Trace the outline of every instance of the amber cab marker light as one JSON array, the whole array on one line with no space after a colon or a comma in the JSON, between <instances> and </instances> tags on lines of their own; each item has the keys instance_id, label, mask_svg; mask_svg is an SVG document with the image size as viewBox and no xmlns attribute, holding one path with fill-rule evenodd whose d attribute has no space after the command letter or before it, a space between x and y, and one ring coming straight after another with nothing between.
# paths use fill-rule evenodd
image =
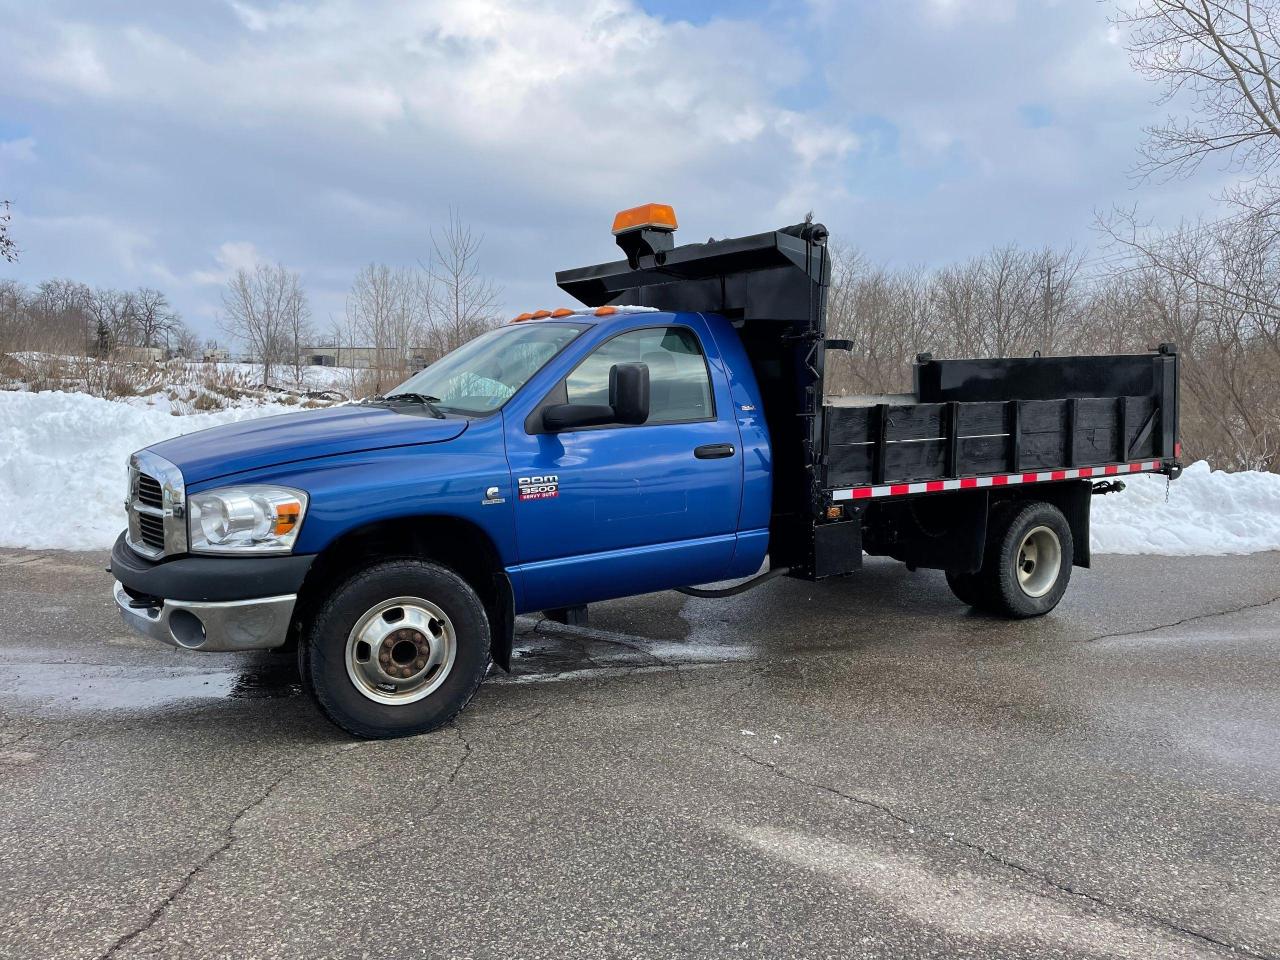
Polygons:
<instances>
[{"instance_id":1,"label":"amber cab marker light","mask_svg":"<svg viewBox=\"0 0 1280 960\"><path fill-rule=\"evenodd\" d=\"M545 318L551 316L550 311L544 310L538 310L531 314L531 319L540 319Z\"/></svg>"},{"instance_id":2,"label":"amber cab marker light","mask_svg":"<svg viewBox=\"0 0 1280 960\"><path fill-rule=\"evenodd\" d=\"M529 313L523 313L513 319L512 323L517 323L526 321L532 318L533 315Z\"/></svg>"},{"instance_id":3,"label":"amber cab marker light","mask_svg":"<svg viewBox=\"0 0 1280 960\"><path fill-rule=\"evenodd\" d=\"M573 315L575 311L565 308L559 308L551 313L551 317L556 318L560 318Z\"/></svg>"},{"instance_id":4,"label":"amber cab marker light","mask_svg":"<svg viewBox=\"0 0 1280 960\"><path fill-rule=\"evenodd\" d=\"M667 204L649 203L618 212L615 217L612 232L615 236L633 230L647 228L672 231L677 230L677 221L673 207Z\"/></svg>"},{"instance_id":5,"label":"amber cab marker light","mask_svg":"<svg viewBox=\"0 0 1280 960\"><path fill-rule=\"evenodd\" d=\"M616 307L608 306L602 306L595 311L594 315L598 317L607 316L615 314L618 312Z\"/></svg>"}]
</instances>

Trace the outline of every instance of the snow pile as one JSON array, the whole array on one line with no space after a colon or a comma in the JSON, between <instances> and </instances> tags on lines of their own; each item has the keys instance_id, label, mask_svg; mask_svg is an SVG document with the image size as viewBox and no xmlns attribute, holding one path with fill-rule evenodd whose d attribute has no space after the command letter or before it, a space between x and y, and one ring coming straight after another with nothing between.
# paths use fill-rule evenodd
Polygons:
<instances>
[{"instance_id":1,"label":"snow pile","mask_svg":"<svg viewBox=\"0 0 1280 960\"><path fill-rule=\"evenodd\" d=\"M166 409L151 409L74 393L0 391L0 546L41 548L108 549L125 525L123 504L126 492L128 455L138 449L171 437L222 424L293 411L298 408L275 403L173 417Z\"/></svg>"},{"instance_id":2,"label":"snow pile","mask_svg":"<svg viewBox=\"0 0 1280 960\"><path fill-rule=\"evenodd\" d=\"M1234 473L1213 470L1202 460L1189 466L1178 480L1169 485L1162 475L1146 474L1124 477L1126 491L1092 499L1092 551L1116 554L1199 555L1241 554L1280 549L1280 475L1253 471Z\"/></svg>"},{"instance_id":3,"label":"snow pile","mask_svg":"<svg viewBox=\"0 0 1280 960\"><path fill-rule=\"evenodd\" d=\"M212 412L173 417L166 402L144 407L144 398L119 403L77 393L0 391L0 547L108 549L123 526L127 457L133 451L168 438L217 425L297 410L297 406L269 401ZM1232 474L1211 471L1204 462L1193 464L1170 488L1166 503L1166 478L1156 475L1125 476L1126 492L1093 498L1093 550L1102 553L1184 555L1205 555L1280 550L1280 475L1251 472Z\"/></svg>"}]
</instances>

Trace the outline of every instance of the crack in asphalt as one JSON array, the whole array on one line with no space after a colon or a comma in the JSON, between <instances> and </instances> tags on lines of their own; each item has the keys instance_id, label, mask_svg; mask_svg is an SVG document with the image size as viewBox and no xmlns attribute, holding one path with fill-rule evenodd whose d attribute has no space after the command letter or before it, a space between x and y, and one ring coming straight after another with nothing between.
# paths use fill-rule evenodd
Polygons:
<instances>
[{"instance_id":1,"label":"crack in asphalt","mask_svg":"<svg viewBox=\"0 0 1280 960\"><path fill-rule=\"evenodd\" d=\"M462 733L455 721L451 727L463 748L463 752L447 779L439 786L432 804L426 813L427 818L433 815L443 803L446 791L453 786L467 762L471 756L473 748L470 742Z\"/></svg>"},{"instance_id":2,"label":"crack in asphalt","mask_svg":"<svg viewBox=\"0 0 1280 960\"><path fill-rule=\"evenodd\" d=\"M98 960L108 960L160 921L170 906L182 896L200 874L222 855L232 848L242 837L236 831L237 826L251 813L269 800L280 786L292 776L327 759L360 747L361 743L345 745L334 751L327 751L290 767L273 780L261 794L239 809L226 824L222 841L191 867L181 879L160 902L152 909L147 918L141 925L121 936L100 956Z\"/></svg>"},{"instance_id":3,"label":"crack in asphalt","mask_svg":"<svg viewBox=\"0 0 1280 960\"><path fill-rule=\"evenodd\" d=\"M962 847L989 861L1067 895L1085 900L1097 907L1157 926L1177 934L1256 960L1280 960L1276 954L1258 952L1245 945L1227 942L1203 931L1184 926L1166 917L1119 904L1077 888L1068 882L1059 880L1032 866L1013 859L979 843L927 823L916 821L881 802L844 792L834 787L799 777L783 769L777 764L731 748L731 752L740 758L765 769L784 780L837 797L841 800L879 812L912 831Z\"/></svg>"},{"instance_id":4,"label":"crack in asphalt","mask_svg":"<svg viewBox=\"0 0 1280 960\"><path fill-rule=\"evenodd\" d=\"M463 751L449 774L437 787L430 804L420 816L411 817L408 827L416 827L420 821L430 819L444 803L448 791L455 783L471 756L474 749L455 722L449 725L463 747ZM373 837L341 851L343 856L350 865L355 855L383 841L381 837Z\"/></svg>"},{"instance_id":5,"label":"crack in asphalt","mask_svg":"<svg viewBox=\"0 0 1280 960\"><path fill-rule=\"evenodd\" d=\"M0 559L0 565L11 566L24 565L41 561L48 558L48 555L40 555L24 559L15 559L10 556L5 556Z\"/></svg>"},{"instance_id":6,"label":"crack in asphalt","mask_svg":"<svg viewBox=\"0 0 1280 960\"><path fill-rule=\"evenodd\" d=\"M1086 642L1092 643L1108 639L1142 635L1187 624L1193 622L1227 616L1244 611L1265 607L1280 601L1280 596L1276 596L1267 600L1246 604L1226 610L1218 611L1190 616L1172 622L1134 630L1109 633L1089 638Z\"/></svg>"}]
</instances>

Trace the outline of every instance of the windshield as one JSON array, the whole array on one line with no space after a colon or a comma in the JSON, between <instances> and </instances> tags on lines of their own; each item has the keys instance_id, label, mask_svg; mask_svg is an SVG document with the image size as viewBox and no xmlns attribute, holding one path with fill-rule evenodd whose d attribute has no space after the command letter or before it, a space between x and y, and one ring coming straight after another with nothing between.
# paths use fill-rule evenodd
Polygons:
<instances>
[{"instance_id":1,"label":"windshield","mask_svg":"<svg viewBox=\"0 0 1280 960\"><path fill-rule=\"evenodd\" d=\"M586 327L569 323L535 323L503 327L485 334L465 344L418 373L388 393L388 398L403 393L419 394L436 399L439 410L468 415L485 414L497 409L529 380L540 368Z\"/></svg>"}]
</instances>

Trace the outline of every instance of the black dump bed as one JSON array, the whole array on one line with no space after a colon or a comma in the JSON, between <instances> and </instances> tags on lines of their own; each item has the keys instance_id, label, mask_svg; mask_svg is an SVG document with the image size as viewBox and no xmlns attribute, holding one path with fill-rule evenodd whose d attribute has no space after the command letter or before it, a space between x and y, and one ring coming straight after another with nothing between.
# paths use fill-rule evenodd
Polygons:
<instances>
[{"instance_id":1,"label":"black dump bed","mask_svg":"<svg viewBox=\"0 0 1280 960\"><path fill-rule=\"evenodd\" d=\"M937 360L921 355L915 367L916 394L903 396L830 398L824 410L825 487L833 489L902 484L914 482L1099 467L1157 469L1150 461L1172 459L1177 455L1177 352L1168 344L1146 355L1012 358L993 360ZM1092 470L1074 470L1071 478L1094 475Z\"/></svg>"}]
</instances>

